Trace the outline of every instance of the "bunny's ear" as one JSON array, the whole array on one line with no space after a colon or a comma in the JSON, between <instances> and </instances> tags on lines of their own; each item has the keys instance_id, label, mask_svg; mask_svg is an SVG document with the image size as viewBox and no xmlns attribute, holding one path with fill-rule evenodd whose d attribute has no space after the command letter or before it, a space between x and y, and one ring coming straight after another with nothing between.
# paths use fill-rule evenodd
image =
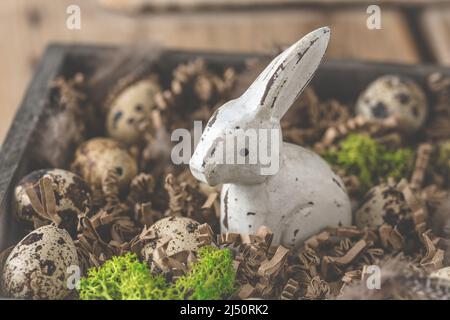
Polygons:
<instances>
[{"instance_id":1,"label":"bunny's ear","mask_svg":"<svg viewBox=\"0 0 450 320\"><path fill-rule=\"evenodd\" d=\"M312 32L307 35L287 49L275 58L257 78L244 95L244 99L265 114L270 114L270 116L276 119L281 119L282 117L308 84L320 63L328 44L330 36L330 29L327 27L323 27Z\"/></svg>"}]
</instances>

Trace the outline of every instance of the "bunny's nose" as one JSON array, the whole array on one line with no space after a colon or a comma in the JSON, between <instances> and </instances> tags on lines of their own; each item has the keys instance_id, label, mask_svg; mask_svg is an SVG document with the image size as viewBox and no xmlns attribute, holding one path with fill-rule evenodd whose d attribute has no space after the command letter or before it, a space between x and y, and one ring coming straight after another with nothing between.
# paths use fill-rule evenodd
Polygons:
<instances>
[{"instance_id":1,"label":"bunny's nose","mask_svg":"<svg viewBox=\"0 0 450 320\"><path fill-rule=\"evenodd\" d=\"M192 157L189 163L190 169L190 170L193 176L198 180L202 182L207 183L207 180L205 175L205 171L201 164L199 165Z\"/></svg>"}]
</instances>

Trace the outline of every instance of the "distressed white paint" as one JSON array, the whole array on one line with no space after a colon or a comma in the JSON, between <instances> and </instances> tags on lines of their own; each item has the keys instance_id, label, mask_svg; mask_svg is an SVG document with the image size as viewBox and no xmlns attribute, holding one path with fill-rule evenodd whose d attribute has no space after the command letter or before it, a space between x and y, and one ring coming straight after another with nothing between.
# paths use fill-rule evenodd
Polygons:
<instances>
[{"instance_id":1,"label":"distressed white paint","mask_svg":"<svg viewBox=\"0 0 450 320\"><path fill-rule=\"evenodd\" d=\"M280 142L279 154L280 168L276 174L268 176L261 173L262 164L225 164L217 163L212 155L225 136L233 129L265 129L280 130L280 120L309 82L318 66L326 50L330 35L330 28L324 27L310 33L276 57L259 76L242 96L223 105L211 118L190 161L191 171L196 178L211 185L224 184L221 197L221 224L222 232L254 233L261 225L266 225L275 232L274 244L295 245L328 226L347 225L351 224L351 212L349 199L342 182L331 170L324 160L314 153L299 146Z\"/></svg>"}]
</instances>

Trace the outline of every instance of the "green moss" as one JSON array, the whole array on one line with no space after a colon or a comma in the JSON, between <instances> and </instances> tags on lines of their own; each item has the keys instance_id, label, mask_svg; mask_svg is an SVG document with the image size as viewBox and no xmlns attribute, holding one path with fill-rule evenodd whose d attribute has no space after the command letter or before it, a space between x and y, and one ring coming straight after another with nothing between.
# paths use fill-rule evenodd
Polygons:
<instances>
[{"instance_id":1,"label":"green moss","mask_svg":"<svg viewBox=\"0 0 450 320\"><path fill-rule=\"evenodd\" d=\"M175 284L175 290L179 293L180 297L186 297L192 300L209 300L220 299L232 294L234 290L235 277L235 273L231 251L227 249L223 250L219 250L213 247L204 247L199 250L199 262L194 265L190 273L178 279Z\"/></svg>"},{"instance_id":2,"label":"green moss","mask_svg":"<svg viewBox=\"0 0 450 320\"><path fill-rule=\"evenodd\" d=\"M355 134L351 134L341 142L337 150L331 150L326 152L323 156L328 162L345 170L347 174L357 176L361 184L361 193L364 193L373 186L390 177L397 179L408 175L413 166L414 154L412 150L408 148L401 148L394 151L388 150L385 146L380 144L370 137L365 135Z\"/></svg>"},{"instance_id":3,"label":"green moss","mask_svg":"<svg viewBox=\"0 0 450 320\"><path fill-rule=\"evenodd\" d=\"M174 284L168 283L161 275L153 275L146 264L139 261L136 255L130 253L120 257L114 257L99 268L93 268L89 270L87 277L81 280L79 293L82 300L148 300L211 299L221 299L233 293L234 289L235 273L231 251L227 249L223 250L208 246L200 249L198 253L199 259L192 267L190 272L177 280Z\"/></svg>"},{"instance_id":4,"label":"green moss","mask_svg":"<svg viewBox=\"0 0 450 320\"><path fill-rule=\"evenodd\" d=\"M378 177L392 177L398 180L408 175L411 171L413 167L414 159L414 153L412 149L406 148L402 148L392 152L388 151L385 152L381 151L380 158L380 166L378 172Z\"/></svg>"},{"instance_id":5,"label":"green moss","mask_svg":"<svg viewBox=\"0 0 450 320\"><path fill-rule=\"evenodd\" d=\"M450 179L450 139L449 141L445 141L440 143L439 145L437 158L436 163L437 167L437 171L445 177L449 177Z\"/></svg>"},{"instance_id":6,"label":"green moss","mask_svg":"<svg viewBox=\"0 0 450 320\"><path fill-rule=\"evenodd\" d=\"M89 269L87 278L81 279L80 286L80 299L85 300L121 300L144 299L158 299L160 291L164 290L167 286L165 279L160 276L152 276L146 264L140 262L135 254L129 253L123 256L114 257L104 263L102 267Z\"/></svg>"}]
</instances>

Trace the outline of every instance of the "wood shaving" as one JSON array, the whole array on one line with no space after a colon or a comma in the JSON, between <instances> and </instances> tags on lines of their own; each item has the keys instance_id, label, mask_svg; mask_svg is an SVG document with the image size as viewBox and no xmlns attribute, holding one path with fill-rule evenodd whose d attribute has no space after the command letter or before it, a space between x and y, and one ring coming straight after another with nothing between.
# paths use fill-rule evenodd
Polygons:
<instances>
[{"instance_id":1,"label":"wood shaving","mask_svg":"<svg viewBox=\"0 0 450 320\"><path fill-rule=\"evenodd\" d=\"M401 141L400 135L391 132L397 127L396 121L392 118L388 118L379 123L379 121L375 122L367 119L360 115L358 115L336 126L330 126L325 132L320 142L316 143L315 150L319 152L330 146L343 139L351 133L355 133L362 132L367 133L377 138L378 141L385 144L394 144L399 145Z\"/></svg>"},{"instance_id":2,"label":"wood shaving","mask_svg":"<svg viewBox=\"0 0 450 320\"><path fill-rule=\"evenodd\" d=\"M154 209L151 202L146 202L144 203L136 203L134 209L134 219L142 225L145 226L150 226L157 221L163 217L162 213L159 211Z\"/></svg>"},{"instance_id":3,"label":"wood shaving","mask_svg":"<svg viewBox=\"0 0 450 320\"><path fill-rule=\"evenodd\" d=\"M105 176L102 180L102 191L104 195L105 205L107 211L116 210L120 203L121 202L119 197L120 195L119 186L118 181L119 183L119 176L115 170L108 170Z\"/></svg>"},{"instance_id":4,"label":"wood shaving","mask_svg":"<svg viewBox=\"0 0 450 320\"><path fill-rule=\"evenodd\" d=\"M292 279L289 279L284 287L280 297L281 300L294 300L299 289L299 283L295 280L291 278Z\"/></svg>"},{"instance_id":5,"label":"wood shaving","mask_svg":"<svg viewBox=\"0 0 450 320\"><path fill-rule=\"evenodd\" d=\"M133 204L136 204L148 201L150 199L149 195L153 194L155 190L155 180L153 176L149 174L145 173L140 173L133 179L130 185L130 191L128 197L128 201Z\"/></svg>"},{"instance_id":6,"label":"wood shaving","mask_svg":"<svg viewBox=\"0 0 450 320\"><path fill-rule=\"evenodd\" d=\"M77 249L80 263L82 271L85 272L92 267L98 267L113 256L119 255L119 251L104 241L100 236L96 229L88 218L84 218L79 222L82 228L82 232L78 234L78 239L74 243Z\"/></svg>"},{"instance_id":7,"label":"wood shaving","mask_svg":"<svg viewBox=\"0 0 450 320\"><path fill-rule=\"evenodd\" d=\"M312 278L308 285L306 293L304 298L307 299L324 299L328 298L331 290L330 289L329 285L326 281L322 280L317 276Z\"/></svg>"},{"instance_id":8,"label":"wood shaving","mask_svg":"<svg viewBox=\"0 0 450 320\"><path fill-rule=\"evenodd\" d=\"M182 177L183 173L176 177L172 174L168 174L165 180L164 187L168 194L169 198L169 202L168 209L165 213L166 216L179 215L195 219L201 223L205 222L209 222L213 230L218 230L218 222L212 223L212 221L216 220L217 213L216 212L217 208L215 204L218 206L218 197L216 196L212 199L208 199L204 194L199 191L197 183L192 184L185 181L183 182L178 182L184 180Z\"/></svg>"},{"instance_id":9,"label":"wood shaving","mask_svg":"<svg viewBox=\"0 0 450 320\"><path fill-rule=\"evenodd\" d=\"M301 145L310 145L321 137L328 127L341 124L347 120L350 116L348 108L344 105L335 100L324 101L320 101L313 89L307 87L300 97L288 111L281 124L282 126L284 140Z\"/></svg>"},{"instance_id":10,"label":"wood shaving","mask_svg":"<svg viewBox=\"0 0 450 320\"><path fill-rule=\"evenodd\" d=\"M209 244L213 243L214 237L214 233L210 226L206 223L201 225L198 227L199 237L200 242L201 240L202 245L211 245Z\"/></svg>"},{"instance_id":11,"label":"wood shaving","mask_svg":"<svg viewBox=\"0 0 450 320\"><path fill-rule=\"evenodd\" d=\"M237 295L239 299L244 300L252 297L255 293L256 292L256 288L248 283L246 283L240 288L238 293Z\"/></svg>"},{"instance_id":12,"label":"wood shaving","mask_svg":"<svg viewBox=\"0 0 450 320\"><path fill-rule=\"evenodd\" d=\"M274 256L270 260L266 260L262 262L258 270L258 275L263 278L265 278L268 282L272 282L272 280L282 272L282 268L286 260L290 250L282 246L279 246Z\"/></svg>"},{"instance_id":13,"label":"wood shaving","mask_svg":"<svg viewBox=\"0 0 450 320\"><path fill-rule=\"evenodd\" d=\"M433 150L433 146L428 143L419 145L417 149L416 160L414 169L410 182L412 189L419 190L422 186L424 182L426 171L430 160L431 154Z\"/></svg>"},{"instance_id":14,"label":"wood shaving","mask_svg":"<svg viewBox=\"0 0 450 320\"><path fill-rule=\"evenodd\" d=\"M62 223L62 219L56 212L56 201L53 186L52 180L48 177L44 177L39 180L39 191L40 197L35 191L34 186L31 186L25 190L26 193L30 200L31 205L36 213L38 214L38 217L33 217L35 229L50 222L54 222L58 226Z\"/></svg>"},{"instance_id":15,"label":"wood shaving","mask_svg":"<svg viewBox=\"0 0 450 320\"><path fill-rule=\"evenodd\" d=\"M210 115L211 108L218 104L220 99L223 103L235 83L235 73L233 69L228 68L220 75L215 74L210 72L203 60L198 59L194 61L179 65L173 72L173 78L171 82L170 89L162 92L156 98L156 102L160 110L163 110L163 116L166 124L175 124L187 118L191 119L200 119L206 122ZM197 106L197 111L190 115L187 114L192 111L186 106ZM170 126L171 130L174 127Z\"/></svg>"}]
</instances>

